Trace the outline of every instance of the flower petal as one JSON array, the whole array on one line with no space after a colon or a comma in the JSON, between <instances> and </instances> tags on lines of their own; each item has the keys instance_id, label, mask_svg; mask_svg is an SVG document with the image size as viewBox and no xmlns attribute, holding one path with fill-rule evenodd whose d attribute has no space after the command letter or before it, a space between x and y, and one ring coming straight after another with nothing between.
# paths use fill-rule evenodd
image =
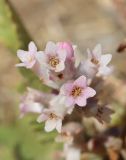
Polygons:
<instances>
[{"instance_id":1,"label":"flower petal","mask_svg":"<svg viewBox=\"0 0 126 160\"><path fill-rule=\"evenodd\" d=\"M82 106L80 107L86 106L87 103L86 98L85 96L78 96L80 97L76 98L75 103L80 106Z\"/></svg>"},{"instance_id":2,"label":"flower petal","mask_svg":"<svg viewBox=\"0 0 126 160\"><path fill-rule=\"evenodd\" d=\"M66 106L69 107L74 105L75 103L75 101L73 97L71 96L70 96L66 98Z\"/></svg>"},{"instance_id":3,"label":"flower petal","mask_svg":"<svg viewBox=\"0 0 126 160\"><path fill-rule=\"evenodd\" d=\"M56 123L57 123L56 119L48 119L45 123L45 131L48 132L49 132L55 129L56 127Z\"/></svg>"},{"instance_id":4,"label":"flower petal","mask_svg":"<svg viewBox=\"0 0 126 160\"><path fill-rule=\"evenodd\" d=\"M28 111L30 112L41 113L43 108L43 107L40 103L34 102L33 102L30 104L29 105Z\"/></svg>"},{"instance_id":5,"label":"flower petal","mask_svg":"<svg viewBox=\"0 0 126 160\"><path fill-rule=\"evenodd\" d=\"M56 130L60 133L61 133L62 125L62 121L63 120L59 119L56 124Z\"/></svg>"},{"instance_id":6,"label":"flower petal","mask_svg":"<svg viewBox=\"0 0 126 160\"><path fill-rule=\"evenodd\" d=\"M18 50L17 53L18 58L23 62L28 60L27 59L29 56L27 51L22 50Z\"/></svg>"},{"instance_id":7,"label":"flower petal","mask_svg":"<svg viewBox=\"0 0 126 160\"><path fill-rule=\"evenodd\" d=\"M49 117L45 114L43 113L37 118L37 122L40 123L46 121L48 118Z\"/></svg>"},{"instance_id":8,"label":"flower petal","mask_svg":"<svg viewBox=\"0 0 126 160\"><path fill-rule=\"evenodd\" d=\"M86 87L84 90L84 96L87 98L95 96L96 92L93 88L89 87Z\"/></svg>"},{"instance_id":9,"label":"flower petal","mask_svg":"<svg viewBox=\"0 0 126 160\"><path fill-rule=\"evenodd\" d=\"M66 58L67 54L67 52L63 49L58 50L57 52L59 59L60 60L64 62Z\"/></svg>"},{"instance_id":10,"label":"flower petal","mask_svg":"<svg viewBox=\"0 0 126 160\"><path fill-rule=\"evenodd\" d=\"M105 54L107 55L102 55L100 61L101 65L105 66L111 61L112 57L112 55L110 54Z\"/></svg>"},{"instance_id":11,"label":"flower petal","mask_svg":"<svg viewBox=\"0 0 126 160\"><path fill-rule=\"evenodd\" d=\"M74 85L76 86L83 87L85 88L87 84L86 81L86 77L84 76L80 76L79 78L74 81Z\"/></svg>"},{"instance_id":12,"label":"flower petal","mask_svg":"<svg viewBox=\"0 0 126 160\"><path fill-rule=\"evenodd\" d=\"M49 41L46 46L45 53L46 51L46 54L56 55L56 44L50 41Z\"/></svg>"},{"instance_id":13,"label":"flower petal","mask_svg":"<svg viewBox=\"0 0 126 160\"><path fill-rule=\"evenodd\" d=\"M62 95L70 95L71 92L73 88L73 83L69 82L65 84L61 87L60 92Z\"/></svg>"},{"instance_id":14,"label":"flower petal","mask_svg":"<svg viewBox=\"0 0 126 160\"><path fill-rule=\"evenodd\" d=\"M45 53L41 51L40 51L36 53L36 58L40 64L40 65L44 65L43 64L45 65L47 62L47 57Z\"/></svg>"},{"instance_id":15,"label":"flower petal","mask_svg":"<svg viewBox=\"0 0 126 160\"><path fill-rule=\"evenodd\" d=\"M71 43L67 42L58 42L57 45L59 50L62 49L63 49L67 52L67 56L66 54L67 58L71 59L74 55L74 49Z\"/></svg>"},{"instance_id":16,"label":"flower petal","mask_svg":"<svg viewBox=\"0 0 126 160\"><path fill-rule=\"evenodd\" d=\"M36 54L35 53L37 52L37 48L34 42L32 41L31 41L28 46L29 52Z\"/></svg>"},{"instance_id":17,"label":"flower petal","mask_svg":"<svg viewBox=\"0 0 126 160\"><path fill-rule=\"evenodd\" d=\"M114 69L106 66L103 67L100 67L97 75L100 76L100 75L107 76L111 74L113 70Z\"/></svg>"},{"instance_id":18,"label":"flower petal","mask_svg":"<svg viewBox=\"0 0 126 160\"><path fill-rule=\"evenodd\" d=\"M65 66L64 62L62 60L56 67L55 72L59 72L64 70Z\"/></svg>"},{"instance_id":19,"label":"flower petal","mask_svg":"<svg viewBox=\"0 0 126 160\"><path fill-rule=\"evenodd\" d=\"M24 62L25 66L25 67L29 69L33 67L36 62L35 58L34 60L33 60L30 62Z\"/></svg>"},{"instance_id":20,"label":"flower petal","mask_svg":"<svg viewBox=\"0 0 126 160\"><path fill-rule=\"evenodd\" d=\"M101 56L102 52L101 44L97 44L93 50L93 54L98 60Z\"/></svg>"},{"instance_id":21,"label":"flower petal","mask_svg":"<svg viewBox=\"0 0 126 160\"><path fill-rule=\"evenodd\" d=\"M24 63L20 63L15 65L17 67L25 67L25 64Z\"/></svg>"},{"instance_id":22,"label":"flower petal","mask_svg":"<svg viewBox=\"0 0 126 160\"><path fill-rule=\"evenodd\" d=\"M92 58L92 54L89 48L87 49L88 59L91 59Z\"/></svg>"}]
</instances>

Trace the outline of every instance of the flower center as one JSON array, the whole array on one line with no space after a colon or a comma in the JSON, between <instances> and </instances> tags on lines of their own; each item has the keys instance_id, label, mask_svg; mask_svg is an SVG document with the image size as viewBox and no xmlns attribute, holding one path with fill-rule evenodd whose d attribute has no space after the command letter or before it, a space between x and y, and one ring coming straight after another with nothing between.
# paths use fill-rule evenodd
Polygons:
<instances>
[{"instance_id":1,"label":"flower center","mask_svg":"<svg viewBox=\"0 0 126 160\"><path fill-rule=\"evenodd\" d=\"M100 63L99 62L96 58L92 58L91 61L92 63L96 65Z\"/></svg>"},{"instance_id":2,"label":"flower center","mask_svg":"<svg viewBox=\"0 0 126 160\"><path fill-rule=\"evenodd\" d=\"M82 88L78 87L74 87L72 91L71 95L76 98L76 97L80 96L82 92Z\"/></svg>"},{"instance_id":3,"label":"flower center","mask_svg":"<svg viewBox=\"0 0 126 160\"><path fill-rule=\"evenodd\" d=\"M58 58L53 56L54 57L50 57L49 62L50 66L54 68L59 64L59 59Z\"/></svg>"},{"instance_id":4,"label":"flower center","mask_svg":"<svg viewBox=\"0 0 126 160\"><path fill-rule=\"evenodd\" d=\"M54 113L50 113L49 118L52 119L56 119L57 117Z\"/></svg>"},{"instance_id":5,"label":"flower center","mask_svg":"<svg viewBox=\"0 0 126 160\"><path fill-rule=\"evenodd\" d=\"M34 59L35 58L30 56L28 59L29 62L32 62Z\"/></svg>"}]
</instances>

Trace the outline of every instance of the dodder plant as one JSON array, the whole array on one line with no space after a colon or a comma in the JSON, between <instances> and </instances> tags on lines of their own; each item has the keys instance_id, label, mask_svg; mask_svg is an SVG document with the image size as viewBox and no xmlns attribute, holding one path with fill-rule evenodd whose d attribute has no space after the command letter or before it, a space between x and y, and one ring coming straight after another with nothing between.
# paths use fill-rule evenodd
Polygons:
<instances>
[{"instance_id":1,"label":"dodder plant","mask_svg":"<svg viewBox=\"0 0 126 160\"><path fill-rule=\"evenodd\" d=\"M31 41L28 46L28 51L18 50L17 55L22 62L16 65L18 67L24 67L33 71L40 79L42 83L50 87L51 91L47 93L36 90L37 89L27 88L27 92L22 98L20 105L20 117L23 117L26 113L31 112L39 114L37 119L38 123L45 122L45 131L49 132L55 129L57 130L59 134L56 138L56 142L64 142L64 151L59 155L67 160L80 160L84 152L93 149L93 143L92 141L92 148L90 144L85 146L87 140L85 140L86 135L85 129L83 123L83 117L95 118L101 123L107 123L110 121L110 117L113 112L107 104L101 100L102 91L106 89L104 85L107 76L111 74L113 70L111 66L108 65L112 58L112 54L102 54L101 44L98 44L91 52L88 48L87 52L88 54L87 59L81 61L77 50L77 46L71 44L67 42L57 42L59 43L48 42L44 51L37 51L36 45ZM107 145L108 145L108 143L104 143Z\"/></svg>"}]
</instances>

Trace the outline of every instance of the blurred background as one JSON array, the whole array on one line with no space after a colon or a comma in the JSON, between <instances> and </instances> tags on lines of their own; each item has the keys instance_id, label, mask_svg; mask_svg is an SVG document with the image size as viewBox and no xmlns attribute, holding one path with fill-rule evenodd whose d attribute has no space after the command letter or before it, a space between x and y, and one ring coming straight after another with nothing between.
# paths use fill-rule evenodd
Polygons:
<instances>
[{"instance_id":1,"label":"blurred background","mask_svg":"<svg viewBox=\"0 0 126 160\"><path fill-rule=\"evenodd\" d=\"M37 124L34 120L34 117L26 117L20 120L18 117L19 113L18 109L18 105L21 94L25 91L25 87L28 86L41 89L42 86L38 79L30 72L23 69L19 70L14 66L18 61L16 57L16 50L20 48L27 49L28 42L32 40L37 44L39 48L43 49L47 41L51 40L54 41L70 41L77 45L82 53L86 53L86 49L94 47L98 43L102 44L104 53L112 53L114 56L113 63L120 72L120 77L125 79L126 72L125 68L126 54L117 54L116 51L120 43L124 41L126 33L126 0L0 0L0 160L53 160L53 151L62 147L54 143L55 132L46 134L42 131L42 126Z\"/></svg>"}]
</instances>

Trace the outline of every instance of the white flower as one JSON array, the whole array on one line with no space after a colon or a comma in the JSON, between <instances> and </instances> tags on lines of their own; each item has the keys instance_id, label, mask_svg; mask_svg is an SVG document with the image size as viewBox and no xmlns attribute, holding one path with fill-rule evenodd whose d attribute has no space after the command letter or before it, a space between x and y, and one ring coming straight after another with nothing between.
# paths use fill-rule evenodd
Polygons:
<instances>
[{"instance_id":1,"label":"white flower","mask_svg":"<svg viewBox=\"0 0 126 160\"><path fill-rule=\"evenodd\" d=\"M62 122L62 117L61 117L54 112L53 110L49 109L44 109L40 116L38 117L37 122L39 122L40 123L45 121L45 131L48 132L49 132L55 129L60 133L61 132Z\"/></svg>"},{"instance_id":2,"label":"white flower","mask_svg":"<svg viewBox=\"0 0 126 160\"><path fill-rule=\"evenodd\" d=\"M28 51L20 50L17 51L17 55L19 59L20 59L22 63L17 64L16 66L18 67L22 67L31 68L35 65L36 61L36 57L35 56L37 53L37 48L35 44L33 43L35 42L30 42L28 46Z\"/></svg>"},{"instance_id":3,"label":"white flower","mask_svg":"<svg viewBox=\"0 0 126 160\"><path fill-rule=\"evenodd\" d=\"M37 48L35 44L33 43L35 42L30 42L28 46L28 51L20 50L17 51L17 55L19 59L20 59L22 63L16 64L17 67L26 67L27 69L31 69L42 81L43 79L43 83L53 88L58 88L58 86L55 82L50 79L50 75L49 70L44 64L43 60L40 60L40 58L44 53L41 51L37 51Z\"/></svg>"},{"instance_id":4,"label":"white flower","mask_svg":"<svg viewBox=\"0 0 126 160\"><path fill-rule=\"evenodd\" d=\"M111 66L109 67L108 65L112 58L112 56L113 55L109 54L102 55L102 49L100 44L99 44L92 50L94 51L87 50L88 54L88 59L85 61L81 61L81 62L78 69L79 69L79 75L80 75L84 74L87 78L91 79L95 77L96 75L99 76L106 76L110 74L112 72L113 68Z\"/></svg>"},{"instance_id":5,"label":"white flower","mask_svg":"<svg viewBox=\"0 0 126 160\"><path fill-rule=\"evenodd\" d=\"M59 46L54 43L50 41L50 42L47 43L45 51L44 51L42 55L41 53L40 59L41 63L44 63L46 67L47 66L50 70L57 72L63 71L65 67L65 62L67 53L64 49L57 47Z\"/></svg>"},{"instance_id":6,"label":"white flower","mask_svg":"<svg viewBox=\"0 0 126 160\"><path fill-rule=\"evenodd\" d=\"M102 49L100 44L99 44L92 50L94 51L90 51L88 48L87 52L88 50L88 61L89 61L91 66L97 68L98 70L97 74L100 75L109 75L107 74L111 73L111 68L107 66L111 60L112 59L112 55L110 54L108 54L102 55Z\"/></svg>"}]
</instances>

